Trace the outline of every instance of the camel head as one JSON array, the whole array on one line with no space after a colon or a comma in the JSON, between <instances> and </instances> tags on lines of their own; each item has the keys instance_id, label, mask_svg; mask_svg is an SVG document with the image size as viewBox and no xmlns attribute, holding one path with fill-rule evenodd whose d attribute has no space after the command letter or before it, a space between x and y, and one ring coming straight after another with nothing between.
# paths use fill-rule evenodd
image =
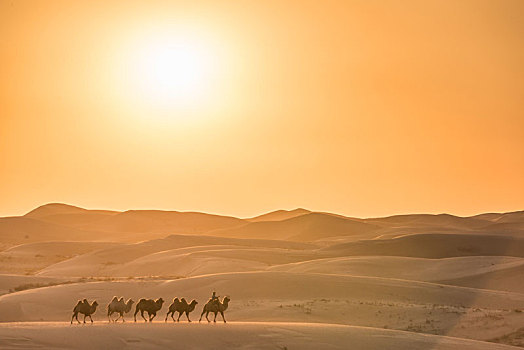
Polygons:
<instances>
[{"instance_id":1,"label":"camel head","mask_svg":"<svg viewBox=\"0 0 524 350\"><path fill-rule=\"evenodd\" d=\"M199 303L194 299L193 299L190 304L192 307L192 305L196 305Z\"/></svg>"},{"instance_id":2,"label":"camel head","mask_svg":"<svg viewBox=\"0 0 524 350\"><path fill-rule=\"evenodd\" d=\"M95 307L99 305L96 300L92 302L94 303L90 304Z\"/></svg>"},{"instance_id":3,"label":"camel head","mask_svg":"<svg viewBox=\"0 0 524 350\"><path fill-rule=\"evenodd\" d=\"M230 301L230 297L229 296L225 296L223 299L222 303L225 304L229 302Z\"/></svg>"}]
</instances>

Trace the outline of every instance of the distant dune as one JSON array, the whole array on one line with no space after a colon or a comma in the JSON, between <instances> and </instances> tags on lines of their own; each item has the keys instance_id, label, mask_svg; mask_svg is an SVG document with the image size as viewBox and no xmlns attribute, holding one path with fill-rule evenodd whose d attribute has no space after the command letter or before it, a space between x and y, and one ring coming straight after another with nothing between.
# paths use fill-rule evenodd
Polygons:
<instances>
[{"instance_id":1,"label":"distant dune","mask_svg":"<svg viewBox=\"0 0 524 350\"><path fill-rule=\"evenodd\" d=\"M274 221L280 221L307 214L312 212L302 208L298 208L293 210L278 210L265 214L264 214L251 218L245 220L251 222Z\"/></svg>"},{"instance_id":2,"label":"distant dune","mask_svg":"<svg viewBox=\"0 0 524 350\"><path fill-rule=\"evenodd\" d=\"M465 256L505 256L524 257L524 238L508 236L500 236L469 234L416 234L390 239L362 240L363 241L335 244L332 245L322 250L330 254L350 256L363 255L383 255L430 258L443 258Z\"/></svg>"},{"instance_id":3,"label":"distant dune","mask_svg":"<svg viewBox=\"0 0 524 350\"><path fill-rule=\"evenodd\" d=\"M282 239L300 241L312 241L332 236L337 236L360 235L377 231L381 228L376 225L367 223L352 219L323 213L310 213L279 221L271 221L255 222L235 228L216 231L212 233L222 236L233 237L258 238L265 238Z\"/></svg>"},{"instance_id":4,"label":"distant dune","mask_svg":"<svg viewBox=\"0 0 524 350\"><path fill-rule=\"evenodd\" d=\"M36 208L22 217L0 218L0 248L30 242L54 240L74 240L78 241L93 240L132 242L164 237L170 234L183 234L208 235L241 238L254 238L305 241L344 239L355 240L381 237L390 238L408 234L436 233L500 235L524 237L524 212L518 212L494 214L483 214L471 217L459 217L447 214L434 215L424 214L400 215L382 218L359 219L328 213L311 212L305 209L279 210L248 219L241 219L232 217L193 212L185 212L150 210L133 210L122 212L102 210L90 210L59 203L52 203Z\"/></svg>"}]
</instances>

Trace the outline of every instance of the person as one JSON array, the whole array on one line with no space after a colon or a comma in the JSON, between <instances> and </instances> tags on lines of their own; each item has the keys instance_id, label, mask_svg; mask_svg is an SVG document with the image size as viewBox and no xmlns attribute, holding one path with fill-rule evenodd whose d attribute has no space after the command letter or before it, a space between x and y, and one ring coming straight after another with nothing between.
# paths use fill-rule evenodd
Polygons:
<instances>
[{"instance_id":1,"label":"person","mask_svg":"<svg viewBox=\"0 0 524 350\"><path fill-rule=\"evenodd\" d=\"M213 291L211 298L211 301L214 302L218 302L219 298L218 300L218 296L216 296L216 291Z\"/></svg>"}]
</instances>

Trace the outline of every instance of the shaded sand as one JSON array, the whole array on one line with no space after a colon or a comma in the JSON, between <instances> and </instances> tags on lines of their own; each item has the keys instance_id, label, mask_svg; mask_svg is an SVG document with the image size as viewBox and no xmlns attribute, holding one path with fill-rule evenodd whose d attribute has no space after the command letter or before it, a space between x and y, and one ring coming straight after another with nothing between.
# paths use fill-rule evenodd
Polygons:
<instances>
[{"instance_id":1,"label":"shaded sand","mask_svg":"<svg viewBox=\"0 0 524 350\"><path fill-rule=\"evenodd\" d=\"M115 246L115 243L107 242L82 242L60 241L54 241L50 242L41 242L18 245L0 252L0 273L8 273L29 274L34 273L46 267L82 254L101 249Z\"/></svg>"},{"instance_id":2,"label":"shaded sand","mask_svg":"<svg viewBox=\"0 0 524 350\"><path fill-rule=\"evenodd\" d=\"M447 284L453 284L471 287L467 282L478 281L476 288L495 289L506 286L508 292L514 287L516 292L521 292L520 271L524 271L524 259L515 257L489 256L475 256L435 259L389 256L367 256L363 257L348 257L326 258L272 266L267 269L273 271L306 272L333 274L344 274L362 276L371 276L433 282L439 282L447 280ZM504 276L504 282L491 277L492 275ZM491 288L481 282L492 279Z\"/></svg>"},{"instance_id":3,"label":"shaded sand","mask_svg":"<svg viewBox=\"0 0 524 350\"><path fill-rule=\"evenodd\" d=\"M152 259L176 259L176 255L181 255L200 250L214 250L211 245L224 246L235 246L239 249L249 247L263 251L271 248L282 249L279 252L271 255L276 258L283 256L277 260L283 262L298 261L307 257L312 258L314 253L300 253L300 251L311 250L318 247L312 244L272 240L242 239L207 236L183 235L172 235L163 239L159 239L133 244L121 244L82 255L43 269L39 273L39 275L54 276L133 276L133 271L138 268L143 272L150 270L146 275L160 275L159 271L153 271L170 269L173 264L151 264L147 256L155 253L166 252ZM135 266L131 266L128 272L124 265L143 258L147 260L142 268L139 263ZM180 276L182 272L176 272L176 266L168 273L161 273L161 275ZM296 250L297 259L286 259L285 255L294 254L288 250ZM191 250L179 250L187 247ZM282 248L289 251L283 253ZM169 249L173 253L168 253Z\"/></svg>"},{"instance_id":4,"label":"shaded sand","mask_svg":"<svg viewBox=\"0 0 524 350\"><path fill-rule=\"evenodd\" d=\"M234 228L213 231L212 233L221 236L243 238L267 238L300 241L312 241L323 238L327 236L352 235L372 234L382 228L374 224L363 222L360 220L324 213L309 213L280 221L268 221L254 222Z\"/></svg>"},{"instance_id":5,"label":"shaded sand","mask_svg":"<svg viewBox=\"0 0 524 350\"><path fill-rule=\"evenodd\" d=\"M293 210L278 210L251 218L244 220L251 222L274 221L280 221L307 214L312 212L303 208L298 208Z\"/></svg>"},{"instance_id":6,"label":"shaded sand","mask_svg":"<svg viewBox=\"0 0 524 350\"><path fill-rule=\"evenodd\" d=\"M88 274L95 276L179 276L183 277L214 273L262 270L272 265L312 259L319 256L314 252L307 252L276 248L250 248L234 247L224 248L208 246L196 251L190 251L177 249L158 252L141 256L128 262L122 261L124 255L118 255L119 263L113 262L116 260L97 259L102 252L84 256L47 267L37 274L43 276L82 276Z\"/></svg>"},{"instance_id":7,"label":"shaded sand","mask_svg":"<svg viewBox=\"0 0 524 350\"><path fill-rule=\"evenodd\" d=\"M472 288L477 288L515 292L524 293L524 285L523 281L524 271L524 266L520 264L512 266L514 264L508 264L506 269L495 269L487 271L480 270L482 271L477 274L442 280L441 283L467 287Z\"/></svg>"},{"instance_id":8,"label":"shaded sand","mask_svg":"<svg viewBox=\"0 0 524 350\"><path fill-rule=\"evenodd\" d=\"M16 288L27 287L44 286L53 283L61 282L69 278L61 278L47 277L19 275L5 274L0 274L0 295L8 293Z\"/></svg>"},{"instance_id":9,"label":"shaded sand","mask_svg":"<svg viewBox=\"0 0 524 350\"><path fill-rule=\"evenodd\" d=\"M413 349L438 349L442 350L461 349L481 350L488 349L517 349L510 346L442 336L426 335L408 332L361 327L310 323L292 323L237 322L225 324L126 324L112 325L102 324L70 326L62 323L14 323L0 324L0 348L7 349L50 348L75 349L118 349L122 348L137 349L162 349L169 348L192 349L362 349L372 349L406 350Z\"/></svg>"},{"instance_id":10,"label":"shaded sand","mask_svg":"<svg viewBox=\"0 0 524 350\"><path fill-rule=\"evenodd\" d=\"M380 255L414 257L432 258L434 259L451 257L470 256L505 256L524 257L524 238L508 236L471 234L429 234L420 234L408 235L390 239L376 239L330 245L322 250L330 255L345 256Z\"/></svg>"}]
</instances>

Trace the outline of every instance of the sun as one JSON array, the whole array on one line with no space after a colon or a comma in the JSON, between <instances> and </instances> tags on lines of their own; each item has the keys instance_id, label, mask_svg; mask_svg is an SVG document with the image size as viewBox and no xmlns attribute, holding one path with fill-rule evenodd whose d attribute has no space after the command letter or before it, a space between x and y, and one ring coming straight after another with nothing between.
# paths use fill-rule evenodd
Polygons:
<instances>
[{"instance_id":1,"label":"sun","mask_svg":"<svg viewBox=\"0 0 524 350\"><path fill-rule=\"evenodd\" d=\"M203 43L189 38L179 38L152 42L145 46L138 57L137 70L133 74L137 75L137 83L142 93L142 97L157 105L196 106L199 104L208 102L216 81L218 70L217 66L218 60L211 48Z\"/></svg>"}]
</instances>

